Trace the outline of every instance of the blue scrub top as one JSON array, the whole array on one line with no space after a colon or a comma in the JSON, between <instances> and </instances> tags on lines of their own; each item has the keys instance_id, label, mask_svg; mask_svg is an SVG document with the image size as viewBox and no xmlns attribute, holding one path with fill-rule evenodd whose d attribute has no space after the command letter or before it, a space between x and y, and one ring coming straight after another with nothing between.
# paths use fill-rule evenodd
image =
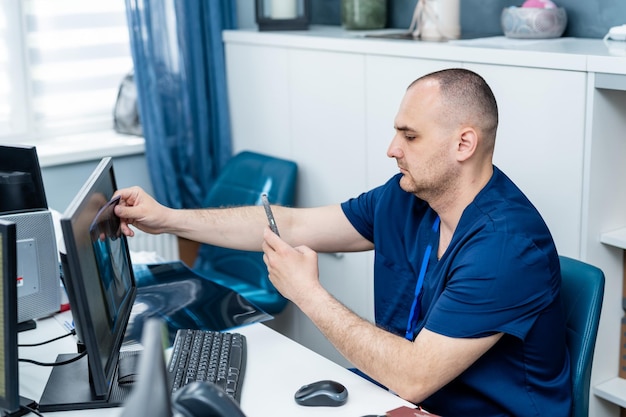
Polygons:
<instances>
[{"instance_id":1,"label":"blue scrub top","mask_svg":"<svg viewBox=\"0 0 626 417\"><path fill-rule=\"evenodd\" d=\"M464 211L450 244L441 259L437 260L438 234L432 227L437 214L423 201L399 187L400 173L385 184L342 204L343 211L356 230L375 245L374 287L376 324L397 335L404 336L414 297L419 269L428 243L433 247L420 296L420 313L415 334L423 327L442 335L458 338L480 337L502 332L504 336L497 344L460 376L421 404L431 412L445 416L570 416L571 392L569 358L565 342L565 324L560 301L560 269L558 256L551 234L537 210L505 174L494 166L494 174L488 183Z\"/></svg>"}]
</instances>

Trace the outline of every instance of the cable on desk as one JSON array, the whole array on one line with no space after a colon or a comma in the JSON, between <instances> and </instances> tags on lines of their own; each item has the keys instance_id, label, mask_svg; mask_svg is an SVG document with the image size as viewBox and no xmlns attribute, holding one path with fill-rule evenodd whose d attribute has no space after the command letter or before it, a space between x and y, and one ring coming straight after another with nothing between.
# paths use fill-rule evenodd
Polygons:
<instances>
[{"instance_id":1,"label":"cable on desk","mask_svg":"<svg viewBox=\"0 0 626 417\"><path fill-rule=\"evenodd\" d=\"M85 351L70 359L64 361L56 362L49 363L36 361L31 359L19 358L18 359L19 362L26 362L41 366L57 366L69 364L74 362L78 360L87 355L87 351Z\"/></svg>"},{"instance_id":2,"label":"cable on desk","mask_svg":"<svg viewBox=\"0 0 626 417\"><path fill-rule=\"evenodd\" d=\"M34 347L39 346L56 341L69 336L75 335L76 333L75 329L72 329L69 333L59 336L49 340L37 343L29 344L18 344L18 347Z\"/></svg>"}]
</instances>

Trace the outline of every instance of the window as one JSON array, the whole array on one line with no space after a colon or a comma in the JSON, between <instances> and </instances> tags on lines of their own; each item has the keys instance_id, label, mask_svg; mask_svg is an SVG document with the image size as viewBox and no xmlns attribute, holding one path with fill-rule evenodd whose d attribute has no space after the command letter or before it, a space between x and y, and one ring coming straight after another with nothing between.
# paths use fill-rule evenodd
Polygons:
<instances>
[{"instance_id":1,"label":"window","mask_svg":"<svg viewBox=\"0 0 626 417\"><path fill-rule=\"evenodd\" d=\"M132 64L124 0L1 0L0 5L0 143L42 143L48 138L93 131L110 130L112 126L112 114L119 86L125 74L132 70Z\"/></svg>"}]
</instances>

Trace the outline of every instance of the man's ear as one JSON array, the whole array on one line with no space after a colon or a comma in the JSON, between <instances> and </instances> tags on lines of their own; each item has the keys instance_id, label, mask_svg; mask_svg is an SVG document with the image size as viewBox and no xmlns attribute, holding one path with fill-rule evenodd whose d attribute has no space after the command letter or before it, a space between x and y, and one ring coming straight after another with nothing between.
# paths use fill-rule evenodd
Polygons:
<instances>
[{"instance_id":1,"label":"man's ear","mask_svg":"<svg viewBox=\"0 0 626 417\"><path fill-rule=\"evenodd\" d=\"M478 143L478 137L477 132L473 129L468 127L462 129L460 133L457 151L457 160L460 162L466 160L472 156L476 150Z\"/></svg>"}]
</instances>

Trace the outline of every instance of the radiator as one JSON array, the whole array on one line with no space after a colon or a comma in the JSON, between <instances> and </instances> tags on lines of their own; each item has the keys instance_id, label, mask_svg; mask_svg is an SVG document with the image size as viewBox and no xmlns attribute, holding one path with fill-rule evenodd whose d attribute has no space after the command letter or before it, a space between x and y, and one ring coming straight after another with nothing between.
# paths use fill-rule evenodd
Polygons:
<instances>
[{"instance_id":1,"label":"radiator","mask_svg":"<svg viewBox=\"0 0 626 417\"><path fill-rule=\"evenodd\" d=\"M131 252L143 252L154 253L157 257L166 262L179 260L178 240L176 236L169 234L152 235L136 229L134 229L135 233L133 237L128 238L129 248Z\"/></svg>"}]
</instances>

